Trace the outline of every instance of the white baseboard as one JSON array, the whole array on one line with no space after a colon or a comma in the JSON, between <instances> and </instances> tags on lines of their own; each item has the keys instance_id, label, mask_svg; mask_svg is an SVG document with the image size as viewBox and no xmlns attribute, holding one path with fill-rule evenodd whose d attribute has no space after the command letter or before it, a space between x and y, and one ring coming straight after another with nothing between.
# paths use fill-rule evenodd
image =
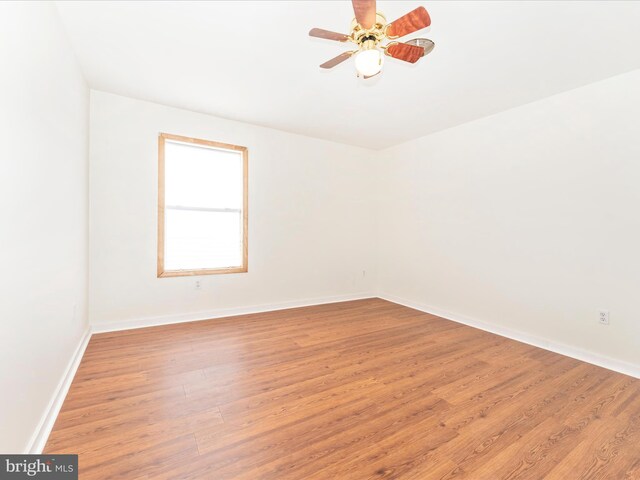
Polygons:
<instances>
[{"instance_id":1,"label":"white baseboard","mask_svg":"<svg viewBox=\"0 0 640 480\"><path fill-rule=\"evenodd\" d=\"M114 322L92 324L92 333L102 333L155 326L213 319L218 318L258 313L332 303L356 300L376 297L374 294L362 292L354 294L312 298L312 299L257 305L245 307L238 307L173 315L150 317Z\"/></svg>"},{"instance_id":2,"label":"white baseboard","mask_svg":"<svg viewBox=\"0 0 640 480\"><path fill-rule=\"evenodd\" d=\"M422 304L386 294L378 294L379 298L417 310L492 333L563 355L640 379L640 366L589 351L517 330L497 325L454 313L445 311L428 305Z\"/></svg>"},{"instance_id":3,"label":"white baseboard","mask_svg":"<svg viewBox=\"0 0 640 480\"><path fill-rule=\"evenodd\" d=\"M516 330L482 321L390 295L380 294L360 293L356 294L325 297L303 300L215 310L195 313L144 318L111 323L95 324L86 330L63 375L26 449L26 453L41 453L45 445L92 334L203 320L317 305L378 297L385 300L502 336L618 372L635 377L640 379L640 366L591 352Z\"/></svg>"},{"instance_id":4,"label":"white baseboard","mask_svg":"<svg viewBox=\"0 0 640 480\"><path fill-rule=\"evenodd\" d=\"M43 450L74 377L87 346L91 336L91 329L87 327L60 380L48 405L25 450L28 454L41 454Z\"/></svg>"}]
</instances>

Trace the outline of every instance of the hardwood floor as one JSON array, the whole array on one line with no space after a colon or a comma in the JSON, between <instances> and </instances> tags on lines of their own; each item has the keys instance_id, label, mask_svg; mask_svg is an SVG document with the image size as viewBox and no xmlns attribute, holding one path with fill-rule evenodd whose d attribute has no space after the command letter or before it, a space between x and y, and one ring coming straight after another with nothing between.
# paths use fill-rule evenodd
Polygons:
<instances>
[{"instance_id":1,"label":"hardwood floor","mask_svg":"<svg viewBox=\"0 0 640 480\"><path fill-rule=\"evenodd\" d=\"M92 338L48 442L47 453L79 453L80 479L213 479L484 479L640 479L640 380L378 299L372 299L98 335Z\"/></svg>"}]
</instances>

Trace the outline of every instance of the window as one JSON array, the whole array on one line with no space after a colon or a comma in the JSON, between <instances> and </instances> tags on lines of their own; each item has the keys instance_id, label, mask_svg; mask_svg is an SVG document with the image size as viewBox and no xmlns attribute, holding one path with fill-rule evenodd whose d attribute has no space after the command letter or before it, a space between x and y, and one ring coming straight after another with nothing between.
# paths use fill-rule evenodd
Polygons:
<instances>
[{"instance_id":1,"label":"window","mask_svg":"<svg viewBox=\"0 0 640 480\"><path fill-rule=\"evenodd\" d=\"M165 277L247 272L247 222L248 152L246 147L161 133L159 139L158 260L158 277Z\"/></svg>"}]
</instances>

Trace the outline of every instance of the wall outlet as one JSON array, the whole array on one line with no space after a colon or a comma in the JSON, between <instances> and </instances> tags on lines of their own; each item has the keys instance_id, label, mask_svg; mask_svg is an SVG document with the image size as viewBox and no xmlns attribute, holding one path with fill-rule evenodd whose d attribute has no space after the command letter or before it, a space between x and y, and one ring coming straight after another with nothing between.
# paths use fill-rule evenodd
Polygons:
<instances>
[{"instance_id":1,"label":"wall outlet","mask_svg":"<svg viewBox=\"0 0 640 480\"><path fill-rule=\"evenodd\" d=\"M202 288L201 280L196 280L195 283L195 289L197 290L201 290Z\"/></svg>"},{"instance_id":2,"label":"wall outlet","mask_svg":"<svg viewBox=\"0 0 640 480\"><path fill-rule=\"evenodd\" d=\"M609 311L607 310L599 310L599 318L598 320L600 325L609 325Z\"/></svg>"}]
</instances>

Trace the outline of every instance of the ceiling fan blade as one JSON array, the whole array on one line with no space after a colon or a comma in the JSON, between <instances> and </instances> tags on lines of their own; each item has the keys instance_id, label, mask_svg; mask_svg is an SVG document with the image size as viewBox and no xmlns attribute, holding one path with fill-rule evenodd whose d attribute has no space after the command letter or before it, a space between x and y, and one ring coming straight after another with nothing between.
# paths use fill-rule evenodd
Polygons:
<instances>
[{"instance_id":1,"label":"ceiling fan blade","mask_svg":"<svg viewBox=\"0 0 640 480\"><path fill-rule=\"evenodd\" d=\"M376 0L352 0L352 4L357 22L365 29L370 29L376 22Z\"/></svg>"},{"instance_id":2,"label":"ceiling fan blade","mask_svg":"<svg viewBox=\"0 0 640 480\"><path fill-rule=\"evenodd\" d=\"M343 62L352 56L354 52L352 51L348 51L350 52L345 52L320 65L321 68L328 69L332 68L339 64Z\"/></svg>"},{"instance_id":3,"label":"ceiling fan blade","mask_svg":"<svg viewBox=\"0 0 640 480\"><path fill-rule=\"evenodd\" d=\"M425 56L431 52L434 48L435 44L432 40L424 38L416 38L405 42L406 44L416 46L423 48L424 52L422 56Z\"/></svg>"},{"instance_id":4,"label":"ceiling fan blade","mask_svg":"<svg viewBox=\"0 0 640 480\"><path fill-rule=\"evenodd\" d=\"M421 6L387 25L386 33L389 38L398 38L422 29L428 27L431 23L430 17L426 9Z\"/></svg>"},{"instance_id":5,"label":"ceiling fan blade","mask_svg":"<svg viewBox=\"0 0 640 480\"><path fill-rule=\"evenodd\" d=\"M349 37L345 34L338 33L322 29L314 28L309 31L309 36L343 42L347 41Z\"/></svg>"},{"instance_id":6,"label":"ceiling fan blade","mask_svg":"<svg viewBox=\"0 0 640 480\"><path fill-rule=\"evenodd\" d=\"M394 58L405 61L411 63L416 63L424 54L425 50L421 47L404 43L394 43L389 45L386 49L386 54Z\"/></svg>"}]
</instances>

